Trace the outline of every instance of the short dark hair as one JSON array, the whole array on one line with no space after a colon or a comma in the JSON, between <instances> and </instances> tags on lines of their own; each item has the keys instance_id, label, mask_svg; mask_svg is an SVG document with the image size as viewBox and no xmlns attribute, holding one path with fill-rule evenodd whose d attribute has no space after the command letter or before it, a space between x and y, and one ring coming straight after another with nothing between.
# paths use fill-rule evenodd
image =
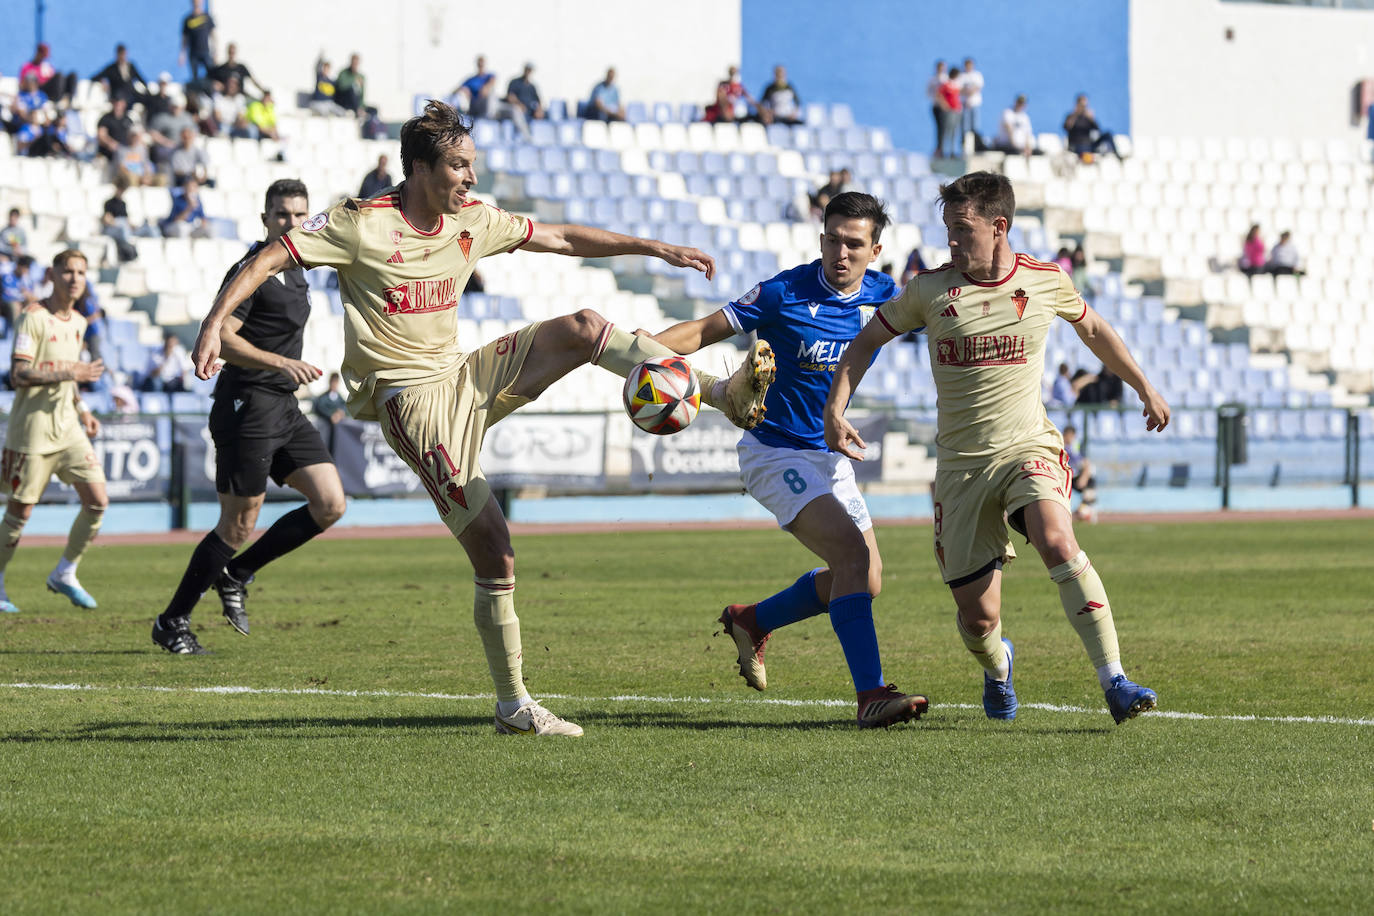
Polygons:
<instances>
[{"instance_id":1,"label":"short dark hair","mask_svg":"<svg viewBox=\"0 0 1374 916\"><path fill-rule=\"evenodd\" d=\"M834 196L825 207L823 225L827 225L832 215L848 219L867 219L872 227L871 242L877 245L882 232L891 221L883 203L875 197L866 193L847 191Z\"/></svg>"},{"instance_id":2,"label":"short dark hair","mask_svg":"<svg viewBox=\"0 0 1374 916\"><path fill-rule=\"evenodd\" d=\"M1071 433L1076 435L1077 432L1076 427L1071 424L1064 426L1062 433L1063 435L1067 435Z\"/></svg>"},{"instance_id":3,"label":"short dark hair","mask_svg":"<svg viewBox=\"0 0 1374 916\"><path fill-rule=\"evenodd\" d=\"M426 103L423 113L406 121L403 125L400 132L402 167L405 179L411 177L413 165L419 160L434 168L445 150L460 143L462 139L470 134L471 122L452 106L430 98Z\"/></svg>"},{"instance_id":4,"label":"short dark hair","mask_svg":"<svg viewBox=\"0 0 1374 916\"><path fill-rule=\"evenodd\" d=\"M1015 207L1014 193L1010 180L1003 175L985 171L967 173L949 183L940 186L939 195L942 209L971 205L977 214L989 220L1001 217L1006 219L1008 230L1012 224Z\"/></svg>"},{"instance_id":5,"label":"short dark hair","mask_svg":"<svg viewBox=\"0 0 1374 916\"><path fill-rule=\"evenodd\" d=\"M264 200L264 212L270 211L274 199L299 196L308 199L308 191L306 185L300 179L278 179L267 188Z\"/></svg>"}]
</instances>

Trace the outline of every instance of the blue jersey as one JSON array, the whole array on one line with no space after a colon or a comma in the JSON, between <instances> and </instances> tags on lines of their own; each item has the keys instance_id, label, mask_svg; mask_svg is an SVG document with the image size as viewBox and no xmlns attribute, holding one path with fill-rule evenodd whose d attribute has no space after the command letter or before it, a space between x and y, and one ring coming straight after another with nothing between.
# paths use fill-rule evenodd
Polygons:
<instances>
[{"instance_id":1,"label":"blue jersey","mask_svg":"<svg viewBox=\"0 0 1374 916\"><path fill-rule=\"evenodd\" d=\"M833 373L845 351L878 306L897 294L895 282L885 274L867 270L859 290L844 296L826 281L819 260L783 272L757 286L722 310L737 333L756 332L773 347L777 365L777 376L765 399L766 418L752 433L761 443L777 447L826 450L823 412L833 379Z\"/></svg>"}]
</instances>

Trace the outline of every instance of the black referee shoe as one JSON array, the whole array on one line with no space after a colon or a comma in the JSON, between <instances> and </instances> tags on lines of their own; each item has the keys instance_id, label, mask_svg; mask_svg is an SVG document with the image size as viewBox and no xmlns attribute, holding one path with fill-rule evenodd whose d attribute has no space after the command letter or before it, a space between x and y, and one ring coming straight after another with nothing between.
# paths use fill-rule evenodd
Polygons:
<instances>
[{"instance_id":1,"label":"black referee shoe","mask_svg":"<svg viewBox=\"0 0 1374 916\"><path fill-rule=\"evenodd\" d=\"M156 618L152 632L152 638L155 643L173 654L209 654L209 650L203 648L190 629L188 619L184 617L172 618L164 628L161 618Z\"/></svg>"},{"instance_id":2,"label":"black referee shoe","mask_svg":"<svg viewBox=\"0 0 1374 916\"><path fill-rule=\"evenodd\" d=\"M247 585L254 580L250 574L245 581L240 581L231 575L226 568L213 585L222 603L222 613L231 626L242 635L249 636L250 628L246 612Z\"/></svg>"}]
</instances>

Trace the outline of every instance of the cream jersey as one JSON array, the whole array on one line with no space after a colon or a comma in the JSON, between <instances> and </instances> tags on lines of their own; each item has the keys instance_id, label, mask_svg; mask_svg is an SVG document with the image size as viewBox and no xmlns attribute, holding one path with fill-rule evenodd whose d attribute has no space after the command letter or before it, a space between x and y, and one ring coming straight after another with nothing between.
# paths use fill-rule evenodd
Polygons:
<instances>
[{"instance_id":1,"label":"cream jersey","mask_svg":"<svg viewBox=\"0 0 1374 916\"><path fill-rule=\"evenodd\" d=\"M340 291L345 313L345 350L341 373L348 391L348 411L359 419L378 419L373 397L383 390L442 380L457 375L469 353L483 342L458 340L458 301L480 257L513 250L527 243L533 232L533 222L477 200L464 204L458 213L442 215L434 231L424 233L410 224L401 210L399 188L372 199L348 199L311 218L281 238L294 259L304 267L332 266L338 269Z\"/></svg>"},{"instance_id":2,"label":"cream jersey","mask_svg":"<svg viewBox=\"0 0 1374 916\"><path fill-rule=\"evenodd\" d=\"M33 454L45 454L60 451L74 444L84 443L86 438L75 403L78 395L77 382L69 380L53 384L18 388L9 419L5 447L12 451ZM36 369L50 368L59 363L80 361L83 340L87 327L86 319L74 310L64 317L58 317L44 307L23 313L19 322L13 353L14 359L28 359Z\"/></svg>"},{"instance_id":3,"label":"cream jersey","mask_svg":"<svg viewBox=\"0 0 1374 916\"><path fill-rule=\"evenodd\" d=\"M878 308L877 317L894 335L925 326L937 396L937 458L941 466L953 469L979 466L1030 444L1062 449L1062 438L1046 414L1041 395L1045 347L1051 322L1057 316L1075 323L1085 318L1087 306L1061 267L1017 253L1012 270L1000 281L978 282L948 265L919 273L896 298Z\"/></svg>"}]
</instances>

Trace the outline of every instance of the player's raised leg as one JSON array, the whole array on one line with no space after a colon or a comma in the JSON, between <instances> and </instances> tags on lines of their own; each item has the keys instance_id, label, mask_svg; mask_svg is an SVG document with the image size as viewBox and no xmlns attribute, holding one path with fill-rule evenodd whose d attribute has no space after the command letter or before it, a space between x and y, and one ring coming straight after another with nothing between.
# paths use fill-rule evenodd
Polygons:
<instances>
[{"instance_id":1,"label":"player's raised leg","mask_svg":"<svg viewBox=\"0 0 1374 916\"><path fill-rule=\"evenodd\" d=\"M109 502L103 477L98 481L73 480L73 486L80 500L81 508L72 524L64 551L53 571L49 574L46 584L48 590L66 596L76 607L97 608L97 602L82 586L76 577L76 569L87 548L94 539L101 526Z\"/></svg>"},{"instance_id":2,"label":"player's raised leg","mask_svg":"<svg viewBox=\"0 0 1374 916\"><path fill-rule=\"evenodd\" d=\"M1079 546L1074 535L1069 511L1056 501L1040 500L1025 507L1025 522L1029 538L1043 559L1052 580L1056 583L1067 618L1078 634L1095 668L1112 716L1118 724L1156 706L1157 697L1154 691L1128 680L1121 663L1118 641L1108 597L1099 575L1084 551Z\"/></svg>"}]
</instances>

